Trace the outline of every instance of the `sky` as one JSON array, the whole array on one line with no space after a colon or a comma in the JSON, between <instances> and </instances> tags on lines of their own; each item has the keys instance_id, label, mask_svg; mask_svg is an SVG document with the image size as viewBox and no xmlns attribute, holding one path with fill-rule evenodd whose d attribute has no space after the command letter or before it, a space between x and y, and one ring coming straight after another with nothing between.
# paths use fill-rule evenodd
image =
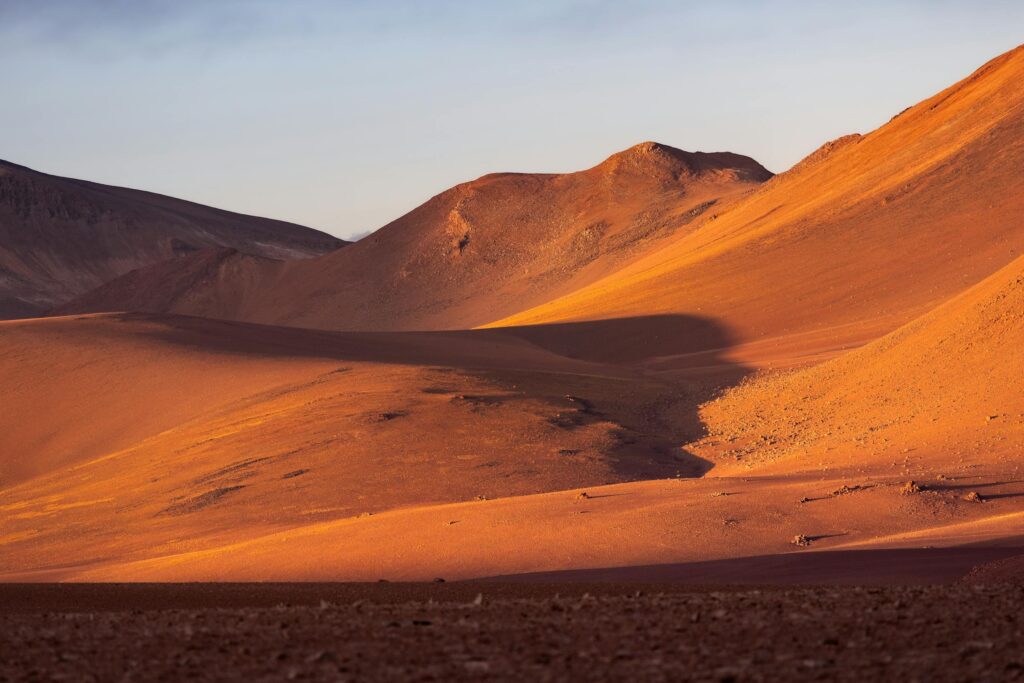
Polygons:
<instances>
[{"instance_id":1,"label":"sky","mask_svg":"<svg viewBox=\"0 0 1024 683\"><path fill-rule=\"evenodd\" d=\"M824 142L850 132L867 132L1024 40L1024 1L866 0L855 2L764 0L503 0L0 0L0 158L47 172L149 190L235 211L297 222L344 237L359 236L380 227L454 184L496 171L560 172L584 169L640 141L653 140L692 151L731 151L752 156L774 172L784 171Z\"/></svg>"}]
</instances>

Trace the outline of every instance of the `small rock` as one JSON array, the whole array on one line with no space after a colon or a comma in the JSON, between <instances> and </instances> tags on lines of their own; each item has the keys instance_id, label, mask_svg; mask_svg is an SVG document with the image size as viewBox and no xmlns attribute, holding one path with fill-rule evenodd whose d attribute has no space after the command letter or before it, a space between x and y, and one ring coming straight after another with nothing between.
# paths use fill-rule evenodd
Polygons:
<instances>
[{"instance_id":1,"label":"small rock","mask_svg":"<svg viewBox=\"0 0 1024 683\"><path fill-rule=\"evenodd\" d=\"M308 656L305 661L308 663L315 663L325 661L333 661L335 658L332 652L324 651L317 651Z\"/></svg>"},{"instance_id":2,"label":"small rock","mask_svg":"<svg viewBox=\"0 0 1024 683\"><path fill-rule=\"evenodd\" d=\"M920 493L924 488L923 486L911 480L907 482L901 487L900 492L903 495L910 495Z\"/></svg>"}]
</instances>

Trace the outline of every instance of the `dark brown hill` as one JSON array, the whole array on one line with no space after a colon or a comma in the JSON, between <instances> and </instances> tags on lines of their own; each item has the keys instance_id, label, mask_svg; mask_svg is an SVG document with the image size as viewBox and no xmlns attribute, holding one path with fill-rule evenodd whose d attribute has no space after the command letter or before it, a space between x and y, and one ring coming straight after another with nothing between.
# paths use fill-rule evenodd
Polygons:
<instances>
[{"instance_id":1,"label":"dark brown hill","mask_svg":"<svg viewBox=\"0 0 1024 683\"><path fill-rule=\"evenodd\" d=\"M212 247L229 247L260 257L282 259L306 258L332 251L345 243L325 233L290 223L239 214L147 192L49 175L0 160L0 318L21 317L36 314L67 301L129 271L158 261Z\"/></svg>"}]
</instances>

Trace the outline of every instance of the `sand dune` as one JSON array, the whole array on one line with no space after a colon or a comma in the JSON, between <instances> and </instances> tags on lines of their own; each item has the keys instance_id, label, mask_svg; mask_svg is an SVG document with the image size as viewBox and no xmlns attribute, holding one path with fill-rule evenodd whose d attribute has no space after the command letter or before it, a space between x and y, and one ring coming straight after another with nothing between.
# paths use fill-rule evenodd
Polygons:
<instances>
[{"instance_id":1,"label":"sand dune","mask_svg":"<svg viewBox=\"0 0 1024 683\"><path fill-rule=\"evenodd\" d=\"M0 318L14 318L38 314L67 301L135 268L208 247L230 247L258 256L270 258L303 258L329 252L344 244L338 239L311 229L289 223L233 213L151 193L49 175L0 160Z\"/></svg>"}]
</instances>

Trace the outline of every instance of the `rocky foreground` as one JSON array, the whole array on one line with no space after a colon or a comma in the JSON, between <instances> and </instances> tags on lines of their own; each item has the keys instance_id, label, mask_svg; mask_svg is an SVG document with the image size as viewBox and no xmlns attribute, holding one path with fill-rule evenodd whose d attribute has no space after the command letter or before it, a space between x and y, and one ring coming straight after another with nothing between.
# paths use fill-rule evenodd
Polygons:
<instances>
[{"instance_id":1,"label":"rocky foreground","mask_svg":"<svg viewBox=\"0 0 1024 683\"><path fill-rule=\"evenodd\" d=\"M835 680L1024 680L1024 585L703 590L679 586L562 584L558 585L435 584L215 586L1 586L0 680L371 680L709 680L722 681Z\"/></svg>"}]
</instances>

